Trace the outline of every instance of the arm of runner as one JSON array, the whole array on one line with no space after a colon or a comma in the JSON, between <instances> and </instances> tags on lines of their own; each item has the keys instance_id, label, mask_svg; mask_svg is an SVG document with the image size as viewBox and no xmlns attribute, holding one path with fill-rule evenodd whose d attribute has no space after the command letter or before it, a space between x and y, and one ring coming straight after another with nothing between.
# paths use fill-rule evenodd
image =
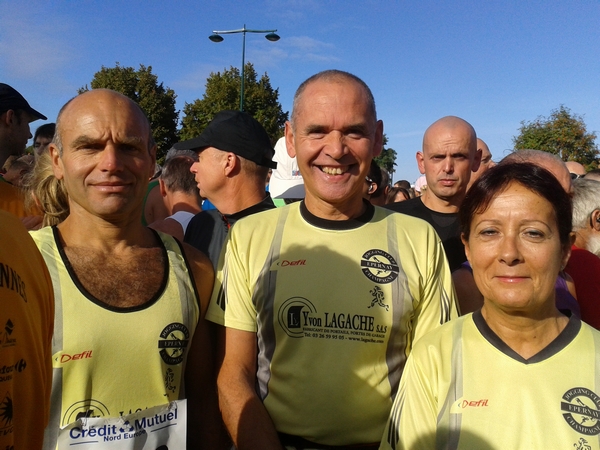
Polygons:
<instances>
[{"instance_id":1,"label":"arm of runner","mask_svg":"<svg viewBox=\"0 0 600 450\"><path fill-rule=\"evenodd\" d=\"M200 317L189 350L186 366L185 380L188 405L188 426L187 447L195 449L209 449L224 448L223 437L221 431L222 423L218 407L214 366L215 339L211 332L212 328L204 318L211 295L214 279L214 271L208 258L201 252L187 244L183 244L185 254L190 266L199 297Z\"/></svg>"},{"instance_id":2,"label":"arm of runner","mask_svg":"<svg viewBox=\"0 0 600 450\"><path fill-rule=\"evenodd\" d=\"M248 449L279 450L283 449L270 416L255 391L257 347L256 333L227 328L225 330L224 356L218 378L219 401L223 419L237 449L242 450Z\"/></svg>"},{"instance_id":3,"label":"arm of runner","mask_svg":"<svg viewBox=\"0 0 600 450\"><path fill-rule=\"evenodd\" d=\"M413 330L411 346L429 331L459 316L458 304L447 259L441 242L432 227L429 227L430 236L428 241L432 243L430 250L430 258L421 289L419 303L415 311L415 316L413 320Z\"/></svg>"},{"instance_id":4,"label":"arm of runner","mask_svg":"<svg viewBox=\"0 0 600 450\"><path fill-rule=\"evenodd\" d=\"M425 450L436 448L437 405L436 396L429 382L430 378L424 372L415 359L415 353L419 353L418 349L409 356L400 383L399 390L394 402L381 442L380 450L399 450L403 449L418 450Z\"/></svg>"}]
</instances>

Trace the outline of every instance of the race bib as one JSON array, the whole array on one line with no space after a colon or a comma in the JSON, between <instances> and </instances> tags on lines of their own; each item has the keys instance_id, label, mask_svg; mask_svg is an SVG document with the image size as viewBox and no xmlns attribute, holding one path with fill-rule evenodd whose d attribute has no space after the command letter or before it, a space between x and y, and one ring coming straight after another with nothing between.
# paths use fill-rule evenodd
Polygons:
<instances>
[{"instance_id":1,"label":"race bib","mask_svg":"<svg viewBox=\"0 0 600 450\"><path fill-rule=\"evenodd\" d=\"M61 429L58 438L58 450L84 449L103 450L131 450L135 449L154 450L177 450L186 448L186 434L187 412L186 400L178 400L165 405L158 406L139 412L124 416L109 418L81 418Z\"/></svg>"}]
</instances>

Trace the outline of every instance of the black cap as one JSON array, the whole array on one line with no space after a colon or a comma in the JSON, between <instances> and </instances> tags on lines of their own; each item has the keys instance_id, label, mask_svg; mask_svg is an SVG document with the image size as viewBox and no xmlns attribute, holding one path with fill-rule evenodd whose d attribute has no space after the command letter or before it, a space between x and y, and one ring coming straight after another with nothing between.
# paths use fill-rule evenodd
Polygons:
<instances>
[{"instance_id":1,"label":"black cap","mask_svg":"<svg viewBox=\"0 0 600 450\"><path fill-rule=\"evenodd\" d=\"M173 147L178 150L193 149L200 149L208 147L214 147L220 150L234 153L259 165L275 169L278 164L272 160L274 151L267 133L260 123L247 113L239 111L221 111L215 115L214 119L210 122L201 135L195 138L177 143Z\"/></svg>"},{"instance_id":2,"label":"black cap","mask_svg":"<svg viewBox=\"0 0 600 450\"><path fill-rule=\"evenodd\" d=\"M34 120L40 119L47 120L47 117L32 108L22 95L12 87L4 83L0 83L0 114L1 114L9 110L23 110L35 118Z\"/></svg>"}]
</instances>

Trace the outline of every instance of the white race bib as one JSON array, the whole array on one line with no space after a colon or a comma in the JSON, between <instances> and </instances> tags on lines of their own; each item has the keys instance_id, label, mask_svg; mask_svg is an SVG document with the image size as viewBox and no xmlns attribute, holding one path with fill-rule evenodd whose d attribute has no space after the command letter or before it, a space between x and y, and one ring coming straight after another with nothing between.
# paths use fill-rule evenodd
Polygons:
<instances>
[{"instance_id":1,"label":"white race bib","mask_svg":"<svg viewBox=\"0 0 600 450\"><path fill-rule=\"evenodd\" d=\"M149 409L125 416L109 418L81 418L61 429L58 438L58 450L86 449L101 450L131 450L135 449L162 450L182 450L186 448L186 437L187 409L186 400L178 400L165 405L157 406Z\"/></svg>"}]
</instances>

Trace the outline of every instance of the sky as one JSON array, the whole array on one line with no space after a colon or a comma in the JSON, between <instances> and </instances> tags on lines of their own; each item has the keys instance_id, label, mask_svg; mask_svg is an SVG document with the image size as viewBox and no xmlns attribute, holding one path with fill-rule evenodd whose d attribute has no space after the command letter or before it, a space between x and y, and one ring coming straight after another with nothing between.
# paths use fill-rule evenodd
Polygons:
<instances>
[{"instance_id":1,"label":"sky","mask_svg":"<svg viewBox=\"0 0 600 450\"><path fill-rule=\"evenodd\" d=\"M478 136L488 143L495 161L510 152L522 121L532 121L563 105L584 119L589 131L600 132L600 8L599 0L489 1L300 0L136 1L119 0L25 1L0 0L0 80L16 88L32 106L54 122L60 107L86 85L102 67L150 65L160 81L177 93L177 110L203 96L209 74L242 65L242 34L229 35L218 45L207 39L213 30L252 29L276 29L281 40L272 43L259 34L246 35L246 61L252 62L259 76L267 73L285 111L291 111L293 95L299 84L313 74L326 69L341 69L361 77L372 89L389 144L398 154L393 180L406 179L413 183L419 175L414 154L421 149L423 133L430 124L446 115L456 115L473 124ZM44 121L32 122L32 132Z\"/></svg>"}]
</instances>

